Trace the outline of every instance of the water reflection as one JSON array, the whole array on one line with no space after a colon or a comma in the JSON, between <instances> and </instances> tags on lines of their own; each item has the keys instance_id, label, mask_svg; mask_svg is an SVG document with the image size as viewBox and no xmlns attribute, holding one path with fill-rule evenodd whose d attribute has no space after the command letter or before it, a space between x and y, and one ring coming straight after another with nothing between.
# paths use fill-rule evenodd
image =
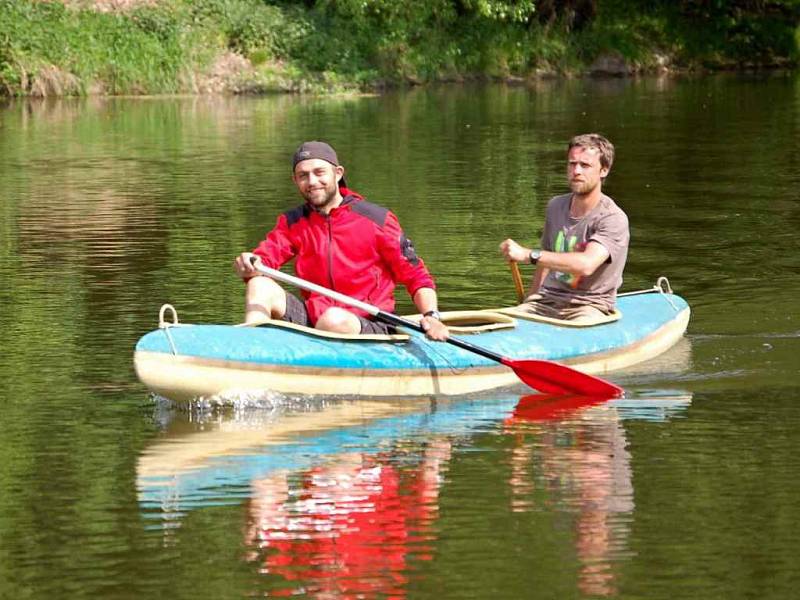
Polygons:
<instances>
[{"instance_id":1,"label":"water reflection","mask_svg":"<svg viewBox=\"0 0 800 600\"><path fill-rule=\"evenodd\" d=\"M404 597L411 560L431 560L434 549L431 525L437 516L442 472L451 454L451 443L445 438L435 438L422 445L399 443L374 455L363 453L345 453L328 462L296 474L282 472L252 482L253 497L249 503L246 542L251 549L249 560L257 562L259 573L282 577L315 597L354 597L359 594Z\"/></svg>"},{"instance_id":2,"label":"water reflection","mask_svg":"<svg viewBox=\"0 0 800 600\"><path fill-rule=\"evenodd\" d=\"M551 397L539 395L523 397L506 422L507 432L514 437L515 442L510 453L512 511L524 512L535 508L530 500L535 487L541 486L556 507L574 514L575 549L579 562L578 587L583 594L607 597L616 593L614 562L624 555L634 508L632 474L624 429L618 411L602 399L577 397Z\"/></svg>"},{"instance_id":3,"label":"water reflection","mask_svg":"<svg viewBox=\"0 0 800 600\"><path fill-rule=\"evenodd\" d=\"M468 433L495 427L498 418L516 404L516 396L471 401L446 399L358 400L322 398L288 398L277 396L268 400L269 408L217 413L211 418L184 420L178 418L165 424L165 434L141 454L136 468L140 502L151 517L158 518L169 527L179 524L180 518L188 511L196 508L229 503L232 498L240 499L242 491L253 481L280 470L295 472L314 467L328 459L350 452L374 454L382 452L386 444L436 434Z\"/></svg>"},{"instance_id":4,"label":"water reflection","mask_svg":"<svg viewBox=\"0 0 800 600\"><path fill-rule=\"evenodd\" d=\"M279 595L301 593L320 598L381 594L404 598L420 564L434 559L439 551L441 497L447 494L452 464L471 460L472 450L485 448L499 438L508 458L509 513L524 514L548 509L558 522L561 514L573 525L559 534L568 536L578 562L575 582L582 594L607 596L615 594L618 563L629 556L628 539L635 508L631 466L624 425L625 419L663 420L686 409L692 397L677 394L613 400L539 395L466 399L381 401L272 399L271 409L247 410L225 417L176 419L166 424L165 436L141 454L138 466L139 497L145 516L167 532L163 540L172 543L189 511L228 504L243 507L245 556L271 592ZM453 510L469 500L462 498Z\"/></svg>"}]
</instances>

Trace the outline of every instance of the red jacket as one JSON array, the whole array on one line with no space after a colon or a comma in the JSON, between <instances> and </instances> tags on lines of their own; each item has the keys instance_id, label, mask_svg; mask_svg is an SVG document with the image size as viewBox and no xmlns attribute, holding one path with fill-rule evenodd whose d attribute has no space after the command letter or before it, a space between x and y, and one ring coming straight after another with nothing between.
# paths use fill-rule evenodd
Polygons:
<instances>
[{"instance_id":1,"label":"red jacket","mask_svg":"<svg viewBox=\"0 0 800 600\"><path fill-rule=\"evenodd\" d=\"M297 276L376 306L387 312L393 312L395 303L393 294L396 283L403 283L411 297L422 287L435 288L435 284L423 261L416 256L412 243L405 236L395 215L386 209L371 203L346 188L339 188L344 197L343 202L326 216L306 204L281 214L274 228L254 251L264 264L276 269L296 256L295 269ZM369 316L362 311L346 306L319 294L302 291L312 325L330 306L341 306L361 316Z\"/></svg>"}]
</instances>

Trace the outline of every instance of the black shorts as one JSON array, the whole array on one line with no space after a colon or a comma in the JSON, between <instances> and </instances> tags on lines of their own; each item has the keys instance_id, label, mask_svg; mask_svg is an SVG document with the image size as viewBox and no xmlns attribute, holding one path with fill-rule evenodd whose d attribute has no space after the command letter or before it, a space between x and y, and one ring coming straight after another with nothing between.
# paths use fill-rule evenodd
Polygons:
<instances>
[{"instance_id":1,"label":"black shorts","mask_svg":"<svg viewBox=\"0 0 800 600\"><path fill-rule=\"evenodd\" d=\"M305 304L293 294L286 292L286 312L282 320L292 323L302 325L308 327L312 327ZM397 333L395 327L356 315L361 324L361 334L382 334L384 335Z\"/></svg>"}]
</instances>

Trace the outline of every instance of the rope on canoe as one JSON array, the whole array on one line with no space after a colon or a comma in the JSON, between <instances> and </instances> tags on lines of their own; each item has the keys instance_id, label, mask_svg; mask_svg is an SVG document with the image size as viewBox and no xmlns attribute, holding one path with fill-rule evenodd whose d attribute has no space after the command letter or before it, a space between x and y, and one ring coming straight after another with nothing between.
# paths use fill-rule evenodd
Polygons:
<instances>
[{"instance_id":1,"label":"rope on canoe","mask_svg":"<svg viewBox=\"0 0 800 600\"><path fill-rule=\"evenodd\" d=\"M679 308L675 304L670 297L673 292L667 277L666 276L662 276L657 279L656 286L662 297L671 305L675 312L679 312Z\"/></svg>"},{"instance_id":2,"label":"rope on canoe","mask_svg":"<svg viewBox=\"0 0 800 600\"><path fill-rule=\"evenodd\" d=\"M638 295L657 292L665 299L676 312L679 312L679 308L673 302L670 297L673 293L671 286L667 277L665 276L660 276L657 280L656 284L651 288L642 290L639 290L618 294L618 297Z\"/></svg>"},{"instance_id":3,"label":"rope on canoe","mask_svg":"<svg viewBox=\"0 0 800 600\"><path fill-rule=\"evenodd\" d=\"M667 277L666 276L662 276L657 279L656 286L661 292L661 293L672 294L673 292Z\"/></svg>"},{"instance_id":4,"label":"rope on canoe","mask_svg":"<svg viewBox=\"0 0 800 600\"><path fill-rule=\"evenodd\" d=\"M170 327L179 326L179 322L176 309L171 304L165 304L160 308L159 315L159 328L163 330L166 336L173 354L174 355L178 354L174 341L169 330ZM165 318L168 311L172 313L172 321L168 322Z\"/></svg>"},{"instance_id":5,"label":"rope on canoe","mask_svg":"<svg viewBox=\"0 0 800 600\"><path fill-rule=\"evenodd\" d=\"M443 360L450 372L457 375L467 371L470 367L467 366L463 367L457 367L445 353L438 350L437 345L442 343L440 342L431 342L421 335L421 339L429 350Z\"/></svg>"}]
</instances>

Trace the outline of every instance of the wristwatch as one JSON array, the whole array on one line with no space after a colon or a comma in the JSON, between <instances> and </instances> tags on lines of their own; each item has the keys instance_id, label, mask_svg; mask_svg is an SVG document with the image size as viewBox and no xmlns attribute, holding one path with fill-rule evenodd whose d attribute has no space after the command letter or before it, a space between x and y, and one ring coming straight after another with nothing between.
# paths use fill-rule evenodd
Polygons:
<instances>
[{"instance_id":1,"label":"wristwatch","mask_svg":"<svg viewBox=\"0 0 800 600\"><path fill-rule=\"evenodd\" d=\"M441 315L439 311L437 310L431 310L426 312L421 316L426 317L431 317L441 322Z\"/></svg>"},{"instance_id":2,"label":"wristwatch","mask_svg":"<svg viewBox=\"0 0 800 600\"><path fill-rule=\"evenodd\" d=\"M540 258L542 250L534 249L530 252L529 258L530 262L532 265L536 265Z\"/></svg>"}]
</instances>

